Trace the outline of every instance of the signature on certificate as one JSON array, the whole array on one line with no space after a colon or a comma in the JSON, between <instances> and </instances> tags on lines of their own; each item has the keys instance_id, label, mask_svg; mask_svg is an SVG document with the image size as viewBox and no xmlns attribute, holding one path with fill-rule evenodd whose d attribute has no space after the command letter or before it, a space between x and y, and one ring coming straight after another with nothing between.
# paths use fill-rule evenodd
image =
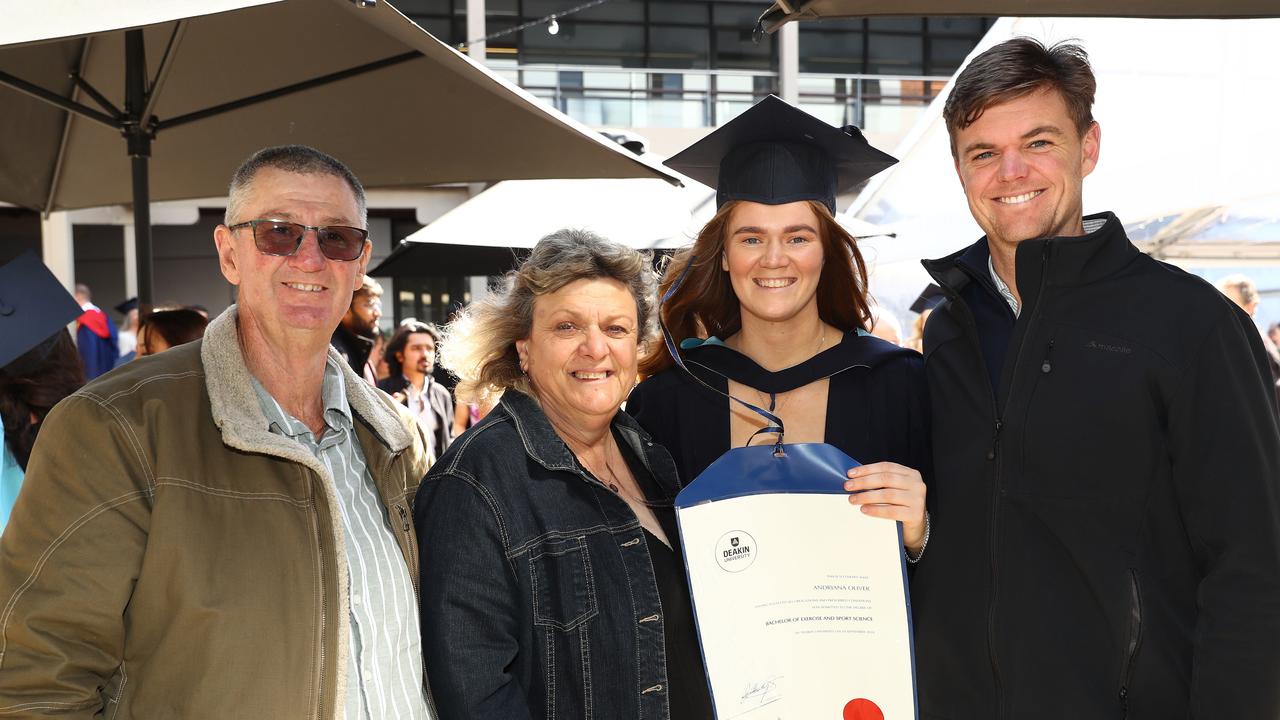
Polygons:
<instances>
[{"instance_id":1,"label":"signature on certificate","mask_svg":"<svg viewBox=\"0 0 1280 720\"><path fill-rule=\"evenodd\" d=\"M784 677L779 675L764 680L747 683L740 699L742 705L750 705L756 707L760 707L781 699L777 681Z\"/></svg>"}]
</instances>

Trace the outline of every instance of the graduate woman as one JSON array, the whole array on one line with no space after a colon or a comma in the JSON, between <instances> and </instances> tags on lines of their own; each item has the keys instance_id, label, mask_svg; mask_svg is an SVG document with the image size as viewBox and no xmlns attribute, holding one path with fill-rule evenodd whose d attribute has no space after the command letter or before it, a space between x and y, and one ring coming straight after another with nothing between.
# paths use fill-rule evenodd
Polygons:
<instances>
[{"instance_id":1,"label":"graduate woman","mask_svg":"<svg viewBox=\"0 0 1280 720\"><path fill-rule=\"evenodd\" d=\"M901 521L908 560L917 562L927 542L929 530L922 473L929 474L928 407L921 355L867 335L869 312L866 269L853 239L834 218L836 196L892 164L894 159L871 147L855 128L837 129L772 96L666 162L669 166L716 189L718 210L691 247L678 253L666 269L660 294L675 288L660 314L679 346L688 371L677 367L665 344L656 342L639 367L646 379L630 394L626 409L675 459L681 483L688 484L729 448L777 441L773 434L755 434L769 422L720 393L726 393L770 411L784 422L786 443L827 442L863 464L849 472L850 501L868 515Z\"/></svg>"}]
</instances>

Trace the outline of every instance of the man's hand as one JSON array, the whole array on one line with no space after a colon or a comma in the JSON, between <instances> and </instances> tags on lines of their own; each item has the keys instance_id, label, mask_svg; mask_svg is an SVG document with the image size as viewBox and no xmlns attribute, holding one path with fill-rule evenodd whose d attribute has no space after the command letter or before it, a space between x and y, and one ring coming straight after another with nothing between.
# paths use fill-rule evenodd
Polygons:
<instances>
[{"instance_id":1,"label":"man's hand","mask_svg":"<svg viewBox=\"0 0 1280 720\"><path fill-rule=\"evenodd\" d=\"M850 469L847 474L850 479L845 482L844 489L852 493L849 497L850 504L861 506L861 512L871 516L901 521L903 525L904 544L911 555L919 555L925 539L925 510L926 488L920 473L916 470L891 462L879 462Z\"/></svg>"}]
</instances>

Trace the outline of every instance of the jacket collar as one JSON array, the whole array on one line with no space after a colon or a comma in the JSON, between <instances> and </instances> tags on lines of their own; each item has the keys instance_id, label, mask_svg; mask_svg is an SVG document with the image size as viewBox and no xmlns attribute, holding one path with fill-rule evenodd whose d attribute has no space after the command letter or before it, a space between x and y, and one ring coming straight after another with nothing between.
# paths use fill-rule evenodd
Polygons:
<instances>
[{"instance_id":1,"label":"jacket collar","mask_svg":"<svg viewBox=\"0 0 1280 720\"><path fill-rule=\"evenodd\" d=\"M1098 219L1105 221L1096 231L1079 236L1031 239L1018 244L1015 260L1019 294L1025 298L1037 291L1042 278L1047 284L1065 286L1089 284L1109 275L1124 267L1141 253L1129 240L1119 219L1111 211L1085 217L1086 221ZM972 279L982 279L989 250L986 236L970 246L943 258L923 261L924 267L941 286L955 292Z\"/></svg>"},{"instance_id":2,"label":"jacket collar","mask_svg":"<svg viewBox=\"0 0 1280 720\"><path fill-rule=\"evenodd\" d=\"M512 420L527 455L533 460L549 470L564 470L577 472L579 468L575 457L554 428L536 400L514 389L507 389L502 396L500 406ZM648 462L646 449L651 443L651 438L629 415L619 410L611 421L612 427L617 430L638 457Z\"/></svg>"},{"instance_id":3,"label":"jacket collar","mask_svg":"<svg viewBox=\"0 0 1280 720\"><path fill-rule=\"evenodd\" d=\"M262 452L293 460L309 466L317 464L314 457L298 444L270 432L268 422L257 401L237 335L237 307L233 305L208 324L201 348L201 357L213 419L228 446L250 452ZM411 446L411 436L390 403L380 399L375 389L354 373L331 346L327 354L340 370L347 400L354 415L364 421L381 443L395 454Z\"/></svg>"}]
</instances>

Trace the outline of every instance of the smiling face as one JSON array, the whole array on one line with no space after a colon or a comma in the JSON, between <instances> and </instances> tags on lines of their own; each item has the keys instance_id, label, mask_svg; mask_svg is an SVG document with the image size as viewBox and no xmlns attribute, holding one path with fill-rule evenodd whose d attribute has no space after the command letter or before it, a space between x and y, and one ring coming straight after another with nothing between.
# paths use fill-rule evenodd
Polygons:
<instances>
[{"instance_id":1,"label":"smiling face","mask_svg":"<svg viewBox=\"0 0 1280 720\"><path fill-rule=\"evenodd\" d=\"M597 427L608 424L634 386L637 374L638 322L636 301L625 284L611 278L579 279L554 292L539 296L534 301L532 326L529 337L516 343L520 361L545 412L557 428Z\"/></svg>"},{"instance_id":2,"label":"smiling face","mask_svg":"<svg viewBox=\"0 0 1280 720\"><path fill-rule=\"evenodd\" d=\"M754 321L784 322L810 312L817 314L817 291L825 254L819 233L820 221L809 202L801 201L782 205L769 205L743 201L732 211L727 227L721 268L728 272L733 289L738 299L744 327Z\"/></svg>"},{"instance_id":3,"label":"smiling face","mask_svg":"<svg viewBox=\"0 0 1280 720\"><path fill-rule=\"evenodd\" d=\"M986 233L991 243L1011 247L1026 239L1082 235L1082 181L1095 167L1099 154L1100 130L1094 122L1081 138L1061 96L1056 90L1042 90L987 108L973 124L955 132L956 167L973 217Z\"/></svg>"},{"instance_id":4,"label":"smiling face","mask_svg":"<svg viewBox=\"0 0 1280 720\"><path fill-rule=\"evenodd\" d=\"M371 245L367 240L362 256L353 261L333 261L321 254L314 231L307 231L298 250L290 256L265 255L257 250L250 226L233 231L221 225L214 231L221 269L227 280L238 287L238 306L240 322L265 338L277 351L287 352L299 342L309 345L325 344L350 306L354 289L358 286L369 257ZM361 227L359 210L354 193L344 180L333 175L291 173L268 167L256 173L243 213L235 222L266 218L287 220L311 226L338 225Z\"/></svg>"}]
</instances>

